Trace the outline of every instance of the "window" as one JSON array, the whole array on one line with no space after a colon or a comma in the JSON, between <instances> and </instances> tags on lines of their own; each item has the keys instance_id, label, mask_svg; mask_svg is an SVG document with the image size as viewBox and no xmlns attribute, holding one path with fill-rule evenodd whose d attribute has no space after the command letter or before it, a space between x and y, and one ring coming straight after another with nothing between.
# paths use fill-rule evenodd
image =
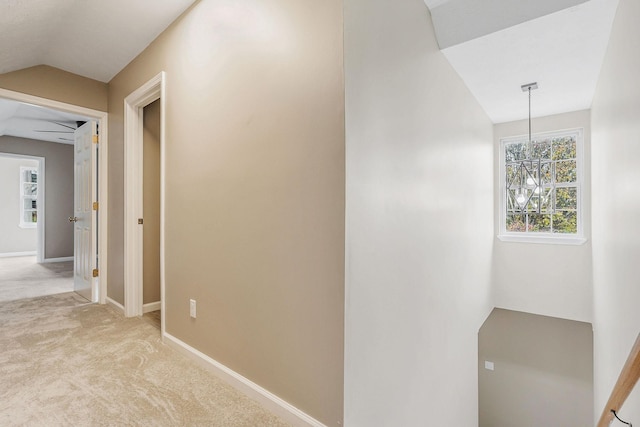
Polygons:
<instances>
[{"instance_id":1,"label":"window","mask_svg":"<svg viewBox=\"0 0 640 427\"><path fill-rule=\"evenodd\" d=\"M501 140L500 160L501 215L500 224L501 229L498 237L502 240L541 243L579 244L584 242L582 227L581 197L582 193L582 160L583 134L581 129L533 135L530 142L527 136L509 138Z\"/></svg>"},{"instance_id":2,"label":"window","mask_svg":"<svg viewBox=\"0 0 640 427\"><path fill-rule=\"evenodd\" d=\"M37 224L37 206L38 184L38 170L36 169L25 167L20 167L20 221L19 226L23 228L34 228Z\"/></svg>"}]
</instances>

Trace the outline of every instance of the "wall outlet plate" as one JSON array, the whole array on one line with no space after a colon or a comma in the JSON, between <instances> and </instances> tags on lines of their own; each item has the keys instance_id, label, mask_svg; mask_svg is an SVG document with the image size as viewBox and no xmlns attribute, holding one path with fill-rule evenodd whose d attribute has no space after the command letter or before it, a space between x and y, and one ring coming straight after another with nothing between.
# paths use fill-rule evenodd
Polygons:
<instances>
[{"instance_id":1,"label":"wall outlet plate","mask_svg":"<svg viewBox=\"0 0 640 427\"><path fill-rule=\"evenodd\" d=\"M190 299L190 317L195 319L196 317L196 300L192 299Z\"/></svg>"},{"instance_id":2,"label":"wall outlet plate","mask_svg":"<svg viewBox=\"0 0 640 427\"><path fill-rule=\"evenodd\" d=\"M494 369L494 363L489 361L485 361L484 363L485 369L493 371Z\"/></svg>"}]
</instances>

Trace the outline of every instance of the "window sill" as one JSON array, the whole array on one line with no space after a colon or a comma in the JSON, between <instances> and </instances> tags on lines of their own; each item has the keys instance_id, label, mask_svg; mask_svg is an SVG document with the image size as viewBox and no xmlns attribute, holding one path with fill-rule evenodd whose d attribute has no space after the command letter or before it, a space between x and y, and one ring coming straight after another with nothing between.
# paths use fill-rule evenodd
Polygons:
<instances>
[{"instance_id":1,"label":"window sill","mask_svg":"<svg viewBox=\"0 0 640 427\"><path fill-rule=\"evenodd\" d=\"M531 243L540 244L576 245L582 245L588 240L582 237L574 236L540 235L525 235L503 234L498 234L498 239L505 242Z\"/></svg>"}]
</instances>

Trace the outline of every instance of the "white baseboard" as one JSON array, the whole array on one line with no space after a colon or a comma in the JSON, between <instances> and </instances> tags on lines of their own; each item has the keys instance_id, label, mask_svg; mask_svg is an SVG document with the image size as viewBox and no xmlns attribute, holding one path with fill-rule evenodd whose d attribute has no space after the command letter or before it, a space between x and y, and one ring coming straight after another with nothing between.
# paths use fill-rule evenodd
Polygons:
<instances>
[{"instance_id":1,"label":"white baseboard","mask_svg":"<svg viewBox=\"0 0 640 427\"><path fill-rule=\"evenodd\" d=\"M159 301L155 302L149 303L146 304L143 304L143 313L146 313L159 310L161 309L161 302Z\"/></svg>"},{"instance_id":2,"label":"white baseboard","mask_svg":"<svg viewBox=\"0 0 640 427\"><path fill-rule=\"evenodd\" d=\"M267 409L295 427L326 427L325 425L277 396L203 353L192 347L175 337L165 332L163 336L163 341L168 345L190 358L209 371L246 395L261 404Z\"/></svg>"},{"instance_id":3,"label":"white baseboard","mask_svg":"<svg viewBox=\"0 0 640 427\"><path fill-rule=\"evenodd\" d=\"M120 311L124 314L124 306L116 301L108 297L106 297L106 303L112 305L112 306Z\"/></svg>"},{"instance_id":4,"label":"white baseboard","mask_svg":"<svg viewBox=\"0 0 640 427\"><path fill-rule=\"evenodd\" d=\"M42 263L53 263L62 262L73 261L75 257L71 256L69 257L50 258L46 258L42 260Z\"/></svg>"},{"instance_id":5,"label":"white baseboard","mask_svg":"<svg viewBox=\"0 0 640 427\"><path fill-rule=\"evenodd\" d=\"M16 252L4 253L0 253L0 258L17 257L29 256L33 256L37 255L37 251L29 251L25 252Z\"/></svg>"}]
</instances>

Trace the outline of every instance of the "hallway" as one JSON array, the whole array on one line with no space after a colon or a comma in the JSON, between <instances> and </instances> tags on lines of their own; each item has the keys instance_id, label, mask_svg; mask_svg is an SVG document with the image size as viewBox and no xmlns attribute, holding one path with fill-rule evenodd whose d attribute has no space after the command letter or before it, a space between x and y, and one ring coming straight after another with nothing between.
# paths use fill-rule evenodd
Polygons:
<instances>
[{"instance_id":1,"label":"hallway","mask_svg":"<svg viewBox=\"0 0 640 427\"><path fill-rule=\"evenodd\" d=\"M109 306L88 303L76 294L69 293L0 303L0 374L3 380L0 386L0 426L104 426L108 425L149 426L202 426L285 427L285 423L256 403L218 378L162 343L158 328L144 318L126 318Z\"/></svg>"},{"instance_id":2,"label":"hallway","mask_svg":"<svg viewBox=\"0 0 640 427\"><path fill-rule=\"evenodd\" d=\"M73 261L43 264L37 264L35 256L0 258L0 302L64 293L73 291Z\"/></svg>"}]
</instances>

